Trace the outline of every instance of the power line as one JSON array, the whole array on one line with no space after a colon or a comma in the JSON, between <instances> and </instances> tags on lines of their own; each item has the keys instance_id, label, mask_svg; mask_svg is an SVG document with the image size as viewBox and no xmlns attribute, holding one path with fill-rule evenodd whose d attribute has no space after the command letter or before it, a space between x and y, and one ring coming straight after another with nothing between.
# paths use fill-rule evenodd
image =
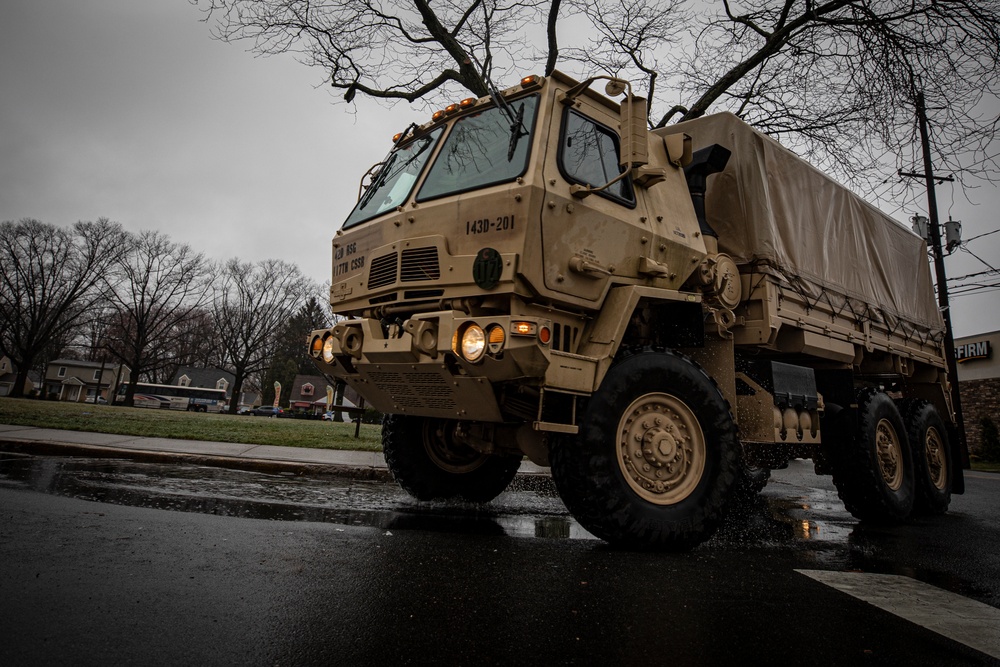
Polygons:
<instances>
[{"instance_id":1,"label":"power line","mask_svg":"<svg viewBox=\"0 0 1000 667\"><path fill-rule=\"evenodd\" d=\"M963 243L968 243L977 239L994 234L1000 233L1000 229L995 230L978 235L965 240Z\"/></svg>"}]
</instances>

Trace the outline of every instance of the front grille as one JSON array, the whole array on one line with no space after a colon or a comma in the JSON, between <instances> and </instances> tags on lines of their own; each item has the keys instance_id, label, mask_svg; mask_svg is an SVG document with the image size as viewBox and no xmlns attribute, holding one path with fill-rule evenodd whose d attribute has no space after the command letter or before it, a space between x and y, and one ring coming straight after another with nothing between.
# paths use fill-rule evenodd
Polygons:
<instances>
[{"instance_id":1,"label":"front grille","mask_svg":"<svg viewBox=\"0 0 1000 667\"><path fill-rule=\"evenodd\" d=\"M553 332L552 349L571 353L575 352L576 340L579 332L578 328L567 325L562 325L558 323L553 323Z\"/></svg>"},{"instance_id":2,"label":"front grille","mask_svg":"<svg viewBox=\"0 0 1000 667\"><path fill-rule=\"evenodd\" d=\"M432 247L419 248L403 250L400 276L401 282L411 282L429 280L435 280L440 278L440 268L437 247Z\"/></svg>"},{"instance_id":3,"label":"front grille","mask_svg":"<svg viewBox=\"0 0 1000 667\"><path fill-rule=\"evenodd\" d=\"M412 373L384 371L371 371L370 376L372 383L391 396L394 403L403 408L416 409L455 410L456 404L452 386L443 377L416 372Z\"/></svg>"},{"instance_id":4,"label":"front grille","mask_svg":"<svg viewBox=\"0 0 1000 667\"><path fill-rule=\"evenodd\" d=\"M398 254L394 252L374 259L371 264L369 273L368 288L373 289L395 283L398 263Z\"/></svg>"}]
</instances>

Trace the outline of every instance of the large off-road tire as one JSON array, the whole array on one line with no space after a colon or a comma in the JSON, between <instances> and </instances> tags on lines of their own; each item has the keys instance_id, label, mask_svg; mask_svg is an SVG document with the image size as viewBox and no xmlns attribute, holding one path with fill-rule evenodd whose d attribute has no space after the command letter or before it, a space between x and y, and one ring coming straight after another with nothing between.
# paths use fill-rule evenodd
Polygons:
<instances>
[{"instance_id":1,"label":"large off-road tire","mask_svg":"<svg viewBox=\"0 0 1000 667\"><path fill-rule=\"evenodd\" d=\"M857 425L853 437L837 444L837 450L833 457L833 481L847 510L858 519L879 523L893 523L905 520L912 511L915 496L912 452L901 416L894 402L884 392L867 387L858 394Z\"/></svg>"},{"instance_id":2,"label":"large off-road tire","mask_svg":"<svg viewBox=\"0 0 1000 667\"><path fill-rule=\"evenodd\" d=\"M901 413L913 454L914 466L915 500L914 513L927 515L942 514L946 512L951 501L952 467L951 450L949 444L946 427L936 408L927 401L919 399L905 399L898 406Z\"/></svg>"},{"instance_id":3,"label":"large off-road tire","mask_svg":"<svg viewBox=\"0 0 1000 667\"><path fill-rule=\"evenodd\" d=\"M625 358L610 369L598 391L589 399L577 438L563 438L551 445L552 476L559 493L571 513L587 531L608 542L634 547L680 550L691 548L711 536L722 520L739 473L740 451L734 423L728 404L710 377L691 361L674 353L648 350Z\"/></svg>"},{"instance_id":4,"label":"large off-road tire","mask_svg":"<svg viewBox=\"0 0 1000 667\"><path fill-rule=\"evenodd\" d=\"M412 496L420 500L446 499L458 496L471 502L488 502L504 491L513 479L520 465L521 456L483 454L451 439L453 423L443 420L397 415L385 415L382 424L382 438L383 452L389 471L397 483Z\"/></svg>"}]
</instances>

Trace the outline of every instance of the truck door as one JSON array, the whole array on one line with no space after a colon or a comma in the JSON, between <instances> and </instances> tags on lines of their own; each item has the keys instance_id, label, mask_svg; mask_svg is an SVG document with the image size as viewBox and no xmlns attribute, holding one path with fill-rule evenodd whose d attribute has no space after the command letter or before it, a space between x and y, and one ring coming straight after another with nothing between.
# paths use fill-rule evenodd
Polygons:
<instances>
[{"instance_id":1,"label":"truck door","mask_svg":"<svg viewBox=\"0 0 1000 667\"><path fill-rule=\"evenodd\" d=\"M646 216L643 204L637 201L635 190L629 178L624 178L606 189L580 198L571 193L572 185L601 187L619 175L618 113L582 95L570 106L556 105L549 136L559 140L555 150L547 150L544 168L546 195L541 228L544 275L544 284L547 289L591 301L600 300L613 276L634 275Z\"/></svg>"}]
</instances>

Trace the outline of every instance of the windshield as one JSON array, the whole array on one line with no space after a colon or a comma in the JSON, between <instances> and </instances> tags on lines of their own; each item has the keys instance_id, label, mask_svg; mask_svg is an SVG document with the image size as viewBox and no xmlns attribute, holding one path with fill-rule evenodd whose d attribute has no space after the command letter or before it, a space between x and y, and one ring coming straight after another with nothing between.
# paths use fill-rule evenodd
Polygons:
<instances>
[{"instance_id":1,"label":"windshield","mask_svg":"<svg viewBox=\"0 0 1000 667\"><path fill-rule=\"evenodd\" d=\"M432 132L389 154L369 186L364 192L344 224L344 229L356 225L404 203L423 168L433 151L434 146L443 131L440 127Z\"/></svg>"},{"instance_id":2,"label":"windshield","mask_svg":"<svg viewBox=\"0 0 1000 667\"><path fill-rule=\"evenodd\" d=\"M536 95L509 102L509 106L520 121L515 123L498 108L493 107L480 113L463 117L456 121L417 196L417 200L421 201L515 179L525 173L535 121L538 96Z\"/></svg>"}]
</instances>

